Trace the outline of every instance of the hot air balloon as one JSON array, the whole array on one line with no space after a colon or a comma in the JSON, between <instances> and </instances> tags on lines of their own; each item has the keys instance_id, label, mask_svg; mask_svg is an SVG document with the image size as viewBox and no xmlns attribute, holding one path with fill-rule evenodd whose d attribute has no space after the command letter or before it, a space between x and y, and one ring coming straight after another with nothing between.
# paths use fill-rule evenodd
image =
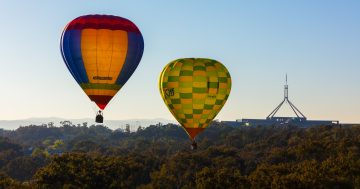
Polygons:
<instances>
[{"instance_id":1,"label":"hot air balloon","mask_svg":"<svg viewBox=\"0 0 360 189\"><path fill-rule=\"evenodd\" d=\"M159 84L160 93L169 110L185 130L193 142L191 148L196 149L197 145L195 139L196 136L206 128L219 112L224 105L229 96L231 88L231 78L229 73L225 66L216 60L200 58L186 58L175 60L166 65L160 75Z\"/></svg>"},{"instance_id":2,"label":"hot air balloon","mask_svg":"<svg viewBox=\"0 0 360 189\"><path fill-rule=\"evenodd\" d=\"M142 35L140 31L134 23L127 19L121 17L108 15L85 15L72 20L65 28L62 34L61 41L61 52L65 63L69 71L91 101L95 102L100 109L96 118L96 122L102 123L102 111L114 96L118 92L131 76L137 67L141 59L143 53L144 43Z\"/></svg>"}]
</instances>

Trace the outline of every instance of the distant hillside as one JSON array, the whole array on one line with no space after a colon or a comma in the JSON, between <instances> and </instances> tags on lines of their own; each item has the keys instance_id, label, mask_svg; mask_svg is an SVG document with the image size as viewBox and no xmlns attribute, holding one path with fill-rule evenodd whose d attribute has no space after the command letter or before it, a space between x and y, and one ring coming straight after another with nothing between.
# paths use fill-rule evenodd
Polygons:
<instances>
[{"instance_id":1,"label":"distant hillside","mask_svg":"<svg viewBox=\"0 0 360 189\"><path fill-rule=\"evenodd\" d=\"M70 119L54 117L50 117L46 118L33 118L17 120L0 120L0 128L2 128L8 130L14 130L22 126L36 125L47 124L51 122L55 125L59 125L61 120L62 121L67 120L72 122L74 125L81 124L81 125L85 122L87 122L89 126L90 125L95 124L94 119L87 118L81 119ZM177 123L174 121L160 118L157 118L153 119L138 119L116 120L105 120L103 124L111 129L120 129L118 128L124 129L127 123L128 124L129 124L132 131L136 130L139 126L144 127L160 123L164 124L171 123Z\"/></svg>"}]
</instances>

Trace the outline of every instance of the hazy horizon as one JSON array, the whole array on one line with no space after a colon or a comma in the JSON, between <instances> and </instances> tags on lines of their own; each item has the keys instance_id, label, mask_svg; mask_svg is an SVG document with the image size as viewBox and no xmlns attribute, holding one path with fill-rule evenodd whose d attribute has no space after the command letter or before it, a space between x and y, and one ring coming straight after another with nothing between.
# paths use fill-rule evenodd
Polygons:
<instances>
[{"instance_id":1,"label":"hazy horizon","mask_svg":"<svg viewBox=\"0 0 360 189\"><path fill-rule=\"evenodd\" d=\"M56 126L61 126L60 121L69 121L73 124L77 126L78 124L83 125L84 122L86 122L87 126L96 125L102 125L114 130L119 129L125 129L127 123L129 124L132 131L137 130L139 126L146 127L160 123L164 124L173 123L177 124L176 120L162 119L164 118L144 119L139 118L135 119L129 119L117 120L105 119L103 124L95 123L95 120L92 118L69 119L57 117L42 117L44 118L38 117L40 118L32 118L16 120L0 120L0 129L11 130L15 130L22 126L37 125L41 125L45 124L47 125L51 122Z\"/></svg>"},{"instance_id":2,"label":"hazy horizon","mask_svg":"<svg viewBox=\"0 0 360 189\"><path fill-rule=\"evenodd\" d=\"M228 68L233 82L231 94L223 109L215 119L224 120L234 120L244 118L264 118L283 100L283 87L286 73L288 74L289 98L310 120L338 120L343 123L360 123L360 54L360 24L360 1L300 1L296 2L282 1L261 2L229 1L225 3L218 1L199 1L195 2L188 0L176 2L162 1L152 2L143 0L135 2L110 0L105 2L98 0L86 2L78 0L50 1L39 0L27 1L14 0L1 2L0 13L3 19L0 34L1 70L1 88L0 103L3 107L0 113L0 120L18 120L37 117L93 118L96 111L95 106L89 99L74 80L63 62L59 47L61 33L66 24L78 16L89 14L109 14L128 18L136 24L143 34L145 45L143 58L134 74L108 105L104 113L105 120L120 120L138 118L144 119L161 118L171 120L175 120L161 99L157 83L159 74L165 65L174 59L188 57L205 57L218 60ZM291 109L286 105L277 115L292 116Z\"/></svg>"}]
</instances>

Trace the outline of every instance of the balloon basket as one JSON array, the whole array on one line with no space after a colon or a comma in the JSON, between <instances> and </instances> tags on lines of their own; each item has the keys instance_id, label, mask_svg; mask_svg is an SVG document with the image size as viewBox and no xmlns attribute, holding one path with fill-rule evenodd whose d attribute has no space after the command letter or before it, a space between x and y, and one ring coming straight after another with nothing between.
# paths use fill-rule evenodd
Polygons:
<instances>
[{"instance_id":1,"label":"balloon basket","mask_svg":"<svg viewBox=\"0 0 360 189\"><path fill-rule=\"evenodd\" d=\"M101 111L99 111L96 116L95 121L97 123L103 123L103 119L104 119Z\"/></svg>"},{"instance_id":2,"label":"balloon basket","mask_svg":"<svg viewBox=\"0 0 360 189\"><path fill-rule=\"evenodd\" d=\"M191 145L191 150L196 150L197 148L197 142L194 140Z\"/></svg>"}]
</instances>

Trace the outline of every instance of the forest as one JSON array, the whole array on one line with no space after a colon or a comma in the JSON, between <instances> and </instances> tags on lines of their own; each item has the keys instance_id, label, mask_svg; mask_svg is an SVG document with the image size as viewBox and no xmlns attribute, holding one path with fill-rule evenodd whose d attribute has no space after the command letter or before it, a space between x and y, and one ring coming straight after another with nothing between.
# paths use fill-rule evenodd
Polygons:
<instances>
[{"instance_id":1,"label":"forest","mask_svg":"<svg viewBox=\"0 0 360 189\"><path fill-rule=\"evenodd\" d=\"M139 127L134 133L127 129L112 130L104 126L98 125L79 124L75 125L69 121L63 121L58 125L50 124L24 126L12 131L0 129L0 188L88 188L142 188L176 189L195 188L201 189L244 188L360 188L360 125L344 125L320 126L308 128L301 128L294 126L283 126L231 127L224 125L220 122L213 122L209 128L198 136L198 150L190 150L191 141L180 126L172 124L162 124Z\"/></svg>"}]
</instances>

